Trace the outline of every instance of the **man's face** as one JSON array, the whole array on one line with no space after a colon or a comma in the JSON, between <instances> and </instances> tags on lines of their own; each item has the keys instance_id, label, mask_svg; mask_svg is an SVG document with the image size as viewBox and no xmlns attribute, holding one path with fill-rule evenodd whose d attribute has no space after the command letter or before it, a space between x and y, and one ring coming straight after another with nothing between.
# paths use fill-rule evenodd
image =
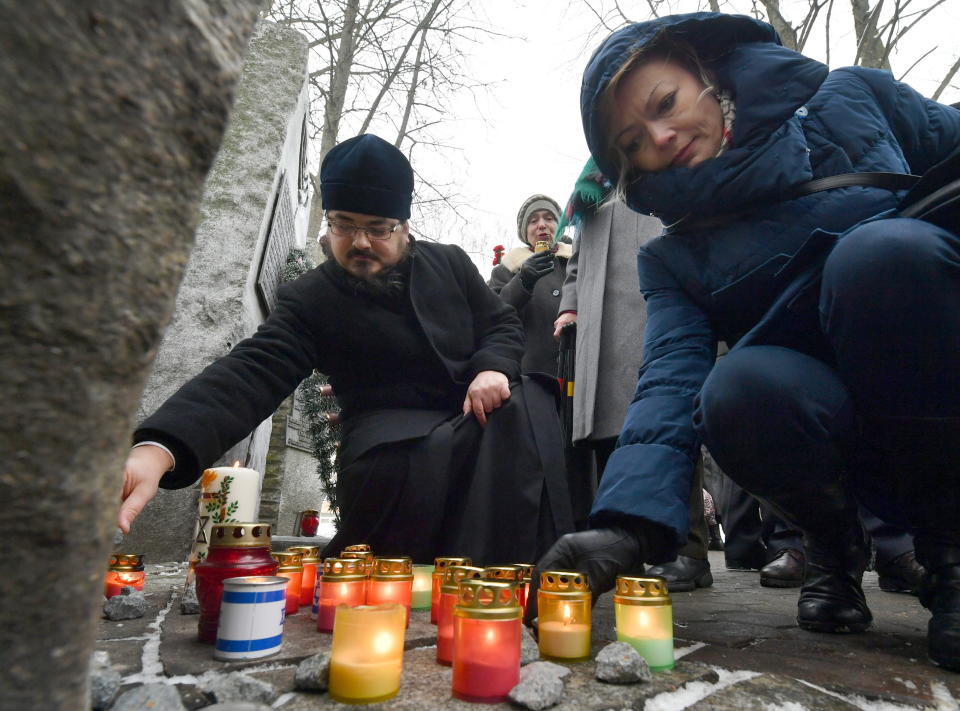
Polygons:
<instances>
[{"instance_id":1,"label":"man's face","mask_svg":"<svg viewBox=\"0 0 960 711\"><path fill-rule=\"evenodd\" d=\"M409 240L409 227L405 222L401 224L399 220L345 211L329 211L327 215L328 222L327 237L331 252L339 265L352 275L359 278L370 278L397 264L405 254ZM388 231L397 226L385 239L374 239L367 233L362 230L356 230L352 236L348 234L353 228L369 228L373 230Z\"/></svg>"},{"instance_id":2,"label":"man's face","mask_svg":"<svg viewBox=\"0 0 960 711\"><path fill-rule=\"evenodd\" d=\"M547 241L552 243L557 224L557 219L550 210L543 209L535 211L529 215L526 227L526 240L532 249L537 241Z\"/></svg>"}]
</instances>

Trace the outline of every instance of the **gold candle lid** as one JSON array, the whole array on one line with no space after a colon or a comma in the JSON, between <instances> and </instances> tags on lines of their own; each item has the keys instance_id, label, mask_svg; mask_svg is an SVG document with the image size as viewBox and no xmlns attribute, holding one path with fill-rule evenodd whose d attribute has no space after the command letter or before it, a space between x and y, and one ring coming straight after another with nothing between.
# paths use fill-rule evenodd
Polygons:
<instances>
[{"instance_id":1,"label":"gold candle lid","mask_svg":"<svg viewBox=\"0 0 960 711\"><path fill-rule=\"evenodd\" d=\"M474 579L481 579L483 574L483 568L472 566L466 566L452 565L444 568L441 588L441 592L447 594L457 594L459 582L463 580Z\"/></svg>"},{"instance_id":2,"label":"gold candle lid","mask_svg":"<svg viewBox=\"0 0 960 711\"><path fill-rule=\"evenodd\" d=\"M370 552L373 550L369 544L361 543L359 544L354 544L348 545L344 548L342 552Z\"/></svg>"},{"instance_id":3,"label":"gold candle lid","mask_svg":"<svg viewBox=\"0 0 960 711\"><path fill-rule=\"evenodd\" d=\"M412 567L412 561L409 557L387 558L378 557L374 561L373 568L370 575L371 579L382 580L412 580L413 576Z\"/></svg>"},{"instance_id":4,"label":"gold candle lid","mask_svg":"<svg viewBox=\"0 0 960 711\"><path fill-rule=\"evenodd\" d=\"M499 620L520 619L522 610L515 591L516 586L512 583L482 579L473 580L465 579L460 582L454 616L475 619Z\"/></svg>"},{"instance_id":5,"label":"gold candle lid","mask_svg":"<svg viewBox=\"0 0 960 711\"><path fill-rule=\"evenodd\" d=\"M515 563L511 565L521 570L521 580L525 582L531 581L535 565L528 563Z\"/></svg>"},{"instance_id":6,"label":"gold candle lid","mask_svg":"<svg viewBox=\"0 0 960 711\"><path fill-rule=\"evenodd\" d=\"M363 559L326 558L322 564L322 577L326 580L346 581L359 580L365 580L367 576Z\"/></svg>"},{"instance_id":7,"label":"gold candle lid","mask_svg":"<svg viewBox=\"0 0 960 711\"><path fill-rule=\"evenodd\" d=\"M468 557L437 557L435 560L435 572L442 573L448 566L471 566L473 561Z\"/></svg>"},{"instance_id":8,"label":"gold candle lid","mask_svg":"<svg viewBox=\"0 0 960 711\"><path fill-rule=\"evenodd\" d=\"M663 578L658 576L617 576L613 601L617 603L633 605L667 605L671 604L667 581Z\"/></svg>"},{"instance_id":9,"label":"gold candle lid","mask_svg":"<svg viewBox=\"0 0 960 711\"><path fill-rule=\"evenodd\" d=\"M590 589L585 575L577 571L545 571L541 573L540 590L553 595L562 595L580 597L590 594Z\"/></svg>"},{"instance_id":10,"label":"gold candle lid","mask_svg":"<svg viewBox=\"0 0 960 711\"><path fill-rule=\"evenodd\" d=\"M550 250L551 246L550 242L542 240L535 241L534 252L537 253Z\"/></svg>"},{"instance_id":11,"label":"gold candle lid","mask_svg":"<svg viewBox=\"0 0 960 711\"><path fill-rule=\"evenodd\" d=\"M309 515L319 516L319 510L311 509L306 509L301 512L301 516L311 514Z\"/></svg>"},{"instance_id":12,"label":"gold candle lid","mask_svg":"<svg viewBox=\"0 0 960 711\"><path fill-rule=\"evenodd\" d=\"M271 555L279 564L278 572L289 572L302 571L303 569L301 553L293 551L286 550L284 551L277 551L271 552Z\"/></svg>"},{"instance_id":13,"label":"gold candle lid","mask_svg":"<svg viewBox=\"0 0 960 711\"><path fill-rule=\"evenodd\" d=\"M521 571L515 566L488 566L484 568L482 578L488 580L494 580L513 583L522 581Z\"/></svg>"},{"instance_id":14,"label":"gold candle lid","mask_svg":"<svg viewBox=\"0 0 960 711\"><path fill-rule=\"evenodd\" d=\"M302 561L303 565L310 564L319 564L320 560L319 555L319 546L292 546L286 550L301 553Z\"/></svg>"},{"instance_id":15,"label":"gold candle lid","mask_svg":"<svg viewBox=\"0 0 960 711\"><path fill-rule=\"evenodd\" d=\"M270 523L257 523L235 523L213 524L209 547L271 547L271 532Z\"/></svg>"},{"instance_id":16,"label":"gold candle lid","mask_svg":"<svg viewBox=\"0 0 960 711\"><path fill-rule=\"evenodd\" d=\"M120 572L136 572L144 570L143 560L144 554L128 554L118 553L110 556L109 570Z\"/></svg>"}]
</instances>

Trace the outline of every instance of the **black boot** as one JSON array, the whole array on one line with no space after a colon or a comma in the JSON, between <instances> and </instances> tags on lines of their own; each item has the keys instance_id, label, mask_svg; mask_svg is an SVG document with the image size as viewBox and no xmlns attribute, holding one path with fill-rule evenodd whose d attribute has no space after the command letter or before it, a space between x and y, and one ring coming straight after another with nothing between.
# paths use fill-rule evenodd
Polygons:
<instances>
[{"instance_id":1,"label":"black boot","mask_svg":"<svg viewBox=\"0 0 960 711\"><path fill-rule=\"evenodd\" d=\"M940 537L931 537L918 532L915 541L917 558L926 570L920 592L920 601L932 614L928 627L928 656L936 665L955 671L960 671L960 541L956 540L949 542Z\"/></svg>"},{"instance_id":2,"label":"black boot","mask_svg":"<svg viewBox=\"0 0 960 711\"><path fill-rule=\"evenodd\" d=\"M810 631L835 633L864 631L871 625L872 617L861 587L862 576L867 564L869 548L861 527L856 520L856 525L844 535L832 539L814 534L805 534L806 564L798 607L797 623L802 628Z\"/></svg>"}]
</instances>

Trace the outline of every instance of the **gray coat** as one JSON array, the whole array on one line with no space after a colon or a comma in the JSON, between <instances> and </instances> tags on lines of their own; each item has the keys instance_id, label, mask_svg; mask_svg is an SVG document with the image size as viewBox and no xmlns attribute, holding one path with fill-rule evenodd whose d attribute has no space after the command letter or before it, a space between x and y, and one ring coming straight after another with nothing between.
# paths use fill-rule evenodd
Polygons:
<instances>
[{"instance_id":1,"label":"gray coat","mask_svg":"<svg viewBox=\"0 0 960 711\"><path fill-rule=\"evenodd\" d=\"M637 277L636 255L641 246L661 233L662 225L658 219L634 212L620 201L606 203L595 215L586 218L579 229L563 286L559 311L578 311L572 436L574 441L604 439L619 435L627 407L635 390L642 357L642 341L646 312Z\"/></svg>"}]
</instances>

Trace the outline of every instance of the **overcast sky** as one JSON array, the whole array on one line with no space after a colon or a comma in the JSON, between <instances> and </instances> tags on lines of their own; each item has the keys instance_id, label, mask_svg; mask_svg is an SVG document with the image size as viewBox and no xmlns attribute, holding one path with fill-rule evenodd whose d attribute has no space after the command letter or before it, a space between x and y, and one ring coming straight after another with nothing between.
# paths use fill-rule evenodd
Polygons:
<instances>
[{"instance_id":1,"label":"overcast sky","mask_svg":"<svg viewBox=\"0 0 960 711\"><path fill-rule=\"evenodd\" d=\"M462 193L469 198L471 221L466 234L447 234L442 241L460 244L477 255L476 262L485 276L489 272L493 245L519 246L515 224L516 213L524 199L535 192L547 193L563 206L588 155L580 123L579 94L581 75L589 55L606 33L587 39L597 20L578 0L498 0L487 4L489 21L498 31L511 37L489 39L471 49L471 69L479 79L496 82L492 89L475 97L463 97L452 106L458 118L452 129L452 141L463 148L462 153L448 153L451 171L460 183ZM936 44L940 48L906 78L908 82L930 96L960 50L955 28L960 27L960 0L947 0L910 38L902 54L893 58L894 73L901 73L920 55ZM851 28L839 24L849 13L846 2L839 0L834 11L832 67L845 66L853 61L854 44ZM823 41L811 41L804 52L824 62ZM940 98L946 103L960 101L960 91L952 89ZM696 9L694 1L678 0L677 8ZM785 12L798 0L783 0ZM621 3L626 8L640 3Z\"/></svg>"}]
</instances>

